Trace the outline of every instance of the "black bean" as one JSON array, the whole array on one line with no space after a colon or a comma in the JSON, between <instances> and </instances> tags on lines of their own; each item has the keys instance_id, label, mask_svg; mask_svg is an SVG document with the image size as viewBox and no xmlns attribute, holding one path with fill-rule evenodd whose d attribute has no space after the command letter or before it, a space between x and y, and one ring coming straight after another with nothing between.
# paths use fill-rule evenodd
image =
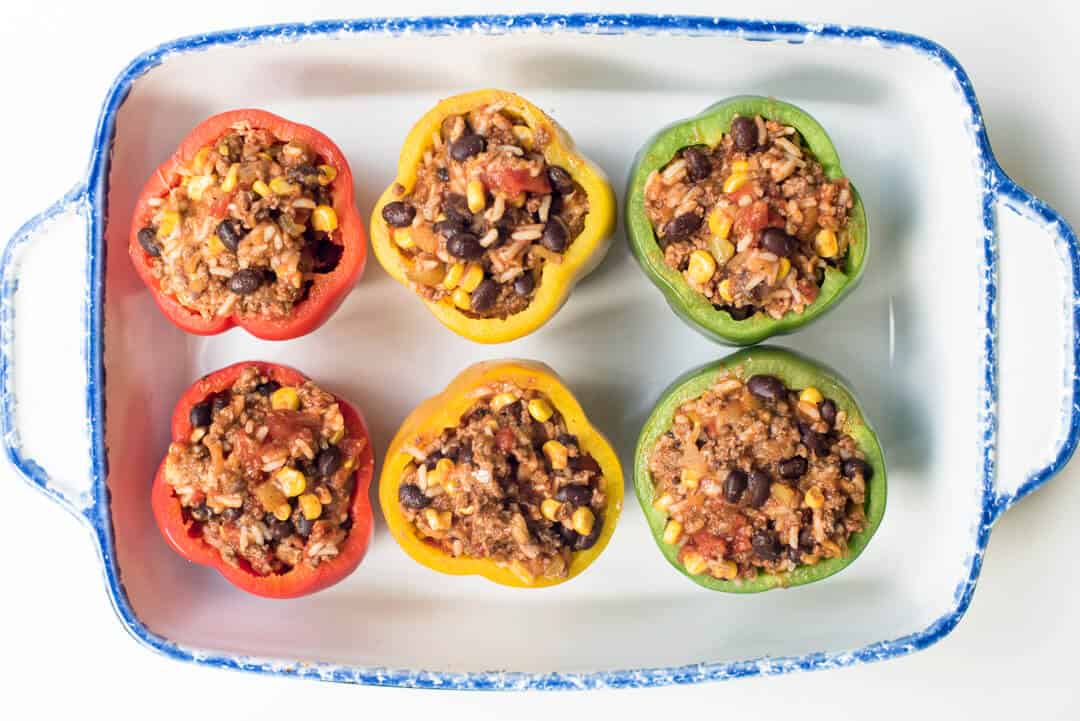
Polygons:
<instances>
[{"instance_id":1,"label":"black bean","mask_svg":"<svg viewBox=\"0 0 1080 721\"><path fill-rule=\"evenodd\" d=\"M212 414L211 403L205 400L197 404L192 407L189 413L189 419L193 428L208 427L212 421Z\"/></svg>"},{"instance_id":2,"label":"black bean","mask_svg":"<svg viewBox=\"0 0 1080 721\"><path fill-rule=\"evenodd\" d=\"M815 283L819 288L824 284L825 280L825 274L826 272L824 268L819 266L815 270Z\"/></svg>"},{"instance_id":3,"label":"black bean","mask_svg":"<svg viewBox=\"0 0 1080 721\"><path fill-rule=\"evenodd\" d=\"M530 272L526 272L515 280L513 286L515 293L520 296L525 297L531 295L535 287L535 276Z\"/></svg>"},{"instance_id":4,"label":"black bean","mask_svg":"<svg viewBox=\"0 0 1080 721\"><path fill-rule=\"evenodd\" d=\"M471 294L470 307L474 312L481 313L492 307L495 303L499 294L499 286L492 278L484 278Z\"/></svg>"},{"instance_id":5,"label":"black bean","mask_svg":"<svg viewBox=\"0 0 1080 721\"><path fill-rule=\"evenodd\" d=\"M343 455L337 446L330 446L320 451L316 459L316 465L319 475L324 478L328 478L338 471L343 462Z\"/></svg>"},{"instance_id":6,"label":"black bean","mask_svg":"<svg viewBox=\"0 0 1080 721\"><path fill-rule=\"evenodd\" d=\"M209 508L204 504L200 504L199 506L193 507L189 510L189 514L195 521L202 522L206 522L212 514Z\"/></svg>"},{"instance_id":7,"label":"black bean","mask_svg":"<svg viewBox=\"0 0 1080 721\"><path fill-rule=\"evenodd\" d=\"M702 220L701 216L693 212L689 212L674 218L667 223L662 229L661 239L665 244L685 239L692 235L701 226Z\"/></svg>"},{"instance_id":8,"label":"black bean","mask_svg":"<svg viewBox=\"0 0 1080 721\"><path fill-rule=\"evenodd\" d=\"M751 394L763 399L776 401L782 399L786 393L786 389L782 381L778 378L771 375L758 374L750 377L747 383L747 387Z\"/></svg>"},{"instance_id":9,"label":"black bean","mask_svg":"<svg viewBox=\"0 0 1080 721\"><path fill-rule=\"evenodd\" d=\"M436 176L439 181L445 182L449 181L449 172L447 168L440 165L436 170Z\"/></svg>"},{"instance_id":10,"label":"black bean","mask_svg":"<svg viewBox=\"0 0 1080 721\"><path fill-rule=\"evenodd\" d=\"M729 312L733 320L738 321L744 320L754 315L758 309L751 305L743 305L745 306L729 307L724 308Z\"/></svg>"},{"instance_id":11,"label":"black bean","mask_svg":"<svg viewBox=\"0 0 1080 721\"><path fill-rule=\"evenodd\" d=\"M431 501L417 485L413 484L404 484L399 487L399 500L401 504L407 508L414 509L421 509L427 507Z\"/></svg>"},{"instance_id":12,"label":"black bean","mask_svg":"<svg viewBox=\"0 0 1080 721\"><path fill-rule=\"evenodd\" d=\"M449 238L458 233L465 231L465 225L459 220L453 220L449 219L438 221L433 226L434 231L445 238Z\"/></svg>"},{"instance_id":13,"label":"black bean","mask_svg":"<svg viewBox=\"0 0 1080 721\"><path fill-rule=\"evenodd\" d=\"M748 481L748 477L746 473L740 469L733 469L728 474L724 483L724 494L727 501L731 503L737 503L747 487Z\"/></svg>"},{"instance_id":14,"label":"black bean","mask_svg":"<svg viewBox=\"0 0 1080 721\"><path fill-rule=\"evenodd\" d=\"M243 223L240 220L233 218L221 220L216 229L216 234L226 248L231 251L235 252L238 248L240 241L245 235Z\"/></svg>"},{"instance_id":15,"label":"black bean","mask_svg":"<svg viewBox=\"0 0 1080 721\"><path fill-rule=\"evenodd\" d=\"M281 387L280 383L274 380L269 380L258 384L255 388L256 393L264 396L268 396Z\"/></svg>"},{"instance_id":16,"label":"black bean","mask_svg":"<svg viewBox=\"0 0 1080 721\"><path fill-rule=\"evenodd\" d=\"M804 525L800 530L798 538L799 547L808 551L813 549L815 544L815 539L812 526L808 525Z\"/></svg>"},{"instance_id":17,"label":"black bean","mask_svg":"<svg viewBox=\"0 0 1080 721\"><path fill-rule=\"evenodd\" d=\"M547 173L549 181L554 191L560 195L566 195L572 193L575 189L574 181L568 171L558 166L548 166Z\"/></svg>"},{"instance_id":18,"label":"black bean","mask_svg":"<svg viewBox=\"0 0 1080 721\"><path fill-rule=\"evenodd\" d=\"M333 271L338 265L343 254L344 247L326 239L321 239L313 248L313 271L319 273L327 273ZM275 276L275 281L267 281L268 283L277 281Z\"/></svg>"},{"instance_id":19,"label":"black bean","mask_svg":"<svg viewBox=\"0 0 1080 721\"><path fill-rule=\"evenodd\" d=\"M449 254L457 258L468 260L472 260L480 258L484 254L484 249L480 244L476 236L471 233L465 232L458 232L448 238L446 244L446 249Z\"/></svg>"},{"instance_id":20,"label":"black bean","mask_svg":"<svg viewBox=\"0 0 1080 721\"><path fill-rule=\"evenodd\" d=\"M307 519L301 514L297 514L293 520L293 525L297 534L306 539L311 533L313 529L313 522Z\"/></svg>"},{"instance_id":21,"label":"black bean","mask_svg":"<svg viewBox=\"0 0 1080 721\"><path fill-rule=\"evenodd\" d=\"M568 485L562 487L556 492L555 499L561 502L568 502L575 506L587 506L591 501L593 494L592 488L584 485Z\"/></svg>"},{"instance_id":22,"label":"black bean","mask_svg":"<svg viewBox=\"0 0 1080 721\"><path fill-rule=\"evenodd\" d=\"M466 197L461 194L452 193L447 195L444 201L443 208L444 212L448 219L453 220L465 226L471 225L473 216L468 207L468 203Z\"/></svg>"},{"instance_id":23,"label":"black bean","mask_svg":"<svg viewBox=\"0 0 1080 721\"><path fill-rule=\"evenodd\" d=\"M761 470L757 469L750 472L749 479L750 503L753 508L760 508L769 498L772 481L768 474Z\"/></svg>"},{"instance_id":24,"label":"black bean","mask_svg":"<svg viewBox=\"0 0 1080 721\"><path fill-rule=\"evenodd\" d=\"M138 231L137 238L140 245L146 253L153 257L160 257L161 248L157 241L155 229L151 227L144 227Z\"/></svg>"},{"instance_id":25,"label":"black bean","mask_svg":"<svg viewBox=\"0 0 1080 721\"><path fill-rule=\"evenodd\" d=\"M683 156L686 162L689 179L692 181L700 181L709 176L712 170L712 166L708 156L699 146L692 146L685 149Z\"/></svg>"},{"instance_id":26,"label":"black bean","mask_svg":"<svg viewBox=\"0 0 1080 721\"><path fill-rule=\"evenodd\" d=\"M826 435L817 433L804 424L800 423L798 427L803 444L817 456L824 456L828 455L831 445Z\"/></svg>"},{"instance_id":27,"label":"black bean","mask_svg":"<svg viewBox=\"0 0 1080 721\"><path fill-rule=\"evenodd\" d=\"M873 469L866 461L856 458L851 458L844 461L842 465L842 472L844 476L851 478L857 475L861 475L865 481L869 481L872 477L873 473Z\"/></svg>"},{"instance_id":28,"label":"black bean","mask_svg":"<svg viewBox=\"0 0 1080 721\"><path fill-rule=\"evenodd\" d=\"M295 183L300 183L307 186L316 186L318 183L319 173L318 169L311 165L307 164L303 164L298 166L290 168L286 171L286 176L289 181Z\"/></svg>"},{"instance_id":29,"label":"black bean","mask_svg":"<svg viewBox=\"0 0 1080 721\"><path fill-rule=\"evenodd\" d=\"M560 253L564 251L568 243L569 238L569 234L565 225L561 219L555 217L550 219L545 225L540 241L543 246L549 250Z\"/></svg>"},{"instance_id":30,"label":"black bean","mask_svg":"<svg viewBox=\"0 0 1080 721\"><path fill-rule=\"evenodd\" d=\"M576 472L589 472L599 474L603 472L599 464L591 454L584 453L570 459L569 463L572 470Z\"/></svg>"},{"instance_id":31,"label":"black bean","mask_svg":"<svg viewBox=\"0 0 1080 721\"><path fill-rule=\"evenodd\" d=\"M223 510L220 516L226 521L234 521L239 518L242 514L242 510L239 508L234 508L230 507Z\"/></svg>"},{"instance_id":32,"label":"black bean","mask_svg":"<svg viewBox=\"0 0 1080 721\"><path fill-rule=\"evenodd\" d=\"M752 548L754 555L763 560L768 561L776 561L780 556L781 549L777 540L773 534L766 532L758 532L753 535L751 542Z\"/></svg>"},{"instance_id":33,"label":"black bean","mask_svg":"<svg viewBox=\"0 0 1080 721\"><path fill-rule=\"evenodd\" d=\"M257 291L267 279L262 269L254 268L245 268L238 271L230 277L227 284L230 291L239 295L247 295Z\"/></svg>"},{"instance_id":34,"label":"black bean","mask_svg":"<svg viewBox=\"0 0 1080 721\"><path fill-rule=\"evenodd\" d=\"M733 119L731 127L731 133L736 149L742 152L746 153L755 149L758 144L758 128L753 118L744 116L740 116Z\"/></svg>"},{"instance_id":35,"label":"black bean","mask_svg":"<svg viewBox=\"0 0 1080 721\"><path fill-rule=\"evenodd\" d=\"M762 235L761 244L762 248L767 251L781 257L789 257L794 253L797 248L797 241L794 237L790 236L781 229L773 227L769 227L764 230Z\"/></svg>"},{"instance_id":36,"label":"black bean","mask_svg":"<svg viewBox=\"0 0 1080 721\"><path fill-rule=\"evenodd\" d=\"M778 472L781 477L790 480L802 477L806 472L808 467L808 463L806 459L800 456L795 456L782 461L778 465Z\"/></svg>"},{"instance_id":37,"label":"black bean","mask_svg":"<svg viewBox=\"0 0 1080 721\"><path fill-rule=\"evenodd\" d=\"M286 521L281 521L271 516L273 520L268 524L271 537L274 541L281 541L293 534L294 526Z\"/></svg>"},{"instance_id":38,"label":"black bean","mask_svg":"<svg viewBox=\"0 0 1080 721\"><path fill-rule=\"evenodd\" d=\"M353 524L353 520L351 516L342 521L339 525L339 528L344 531L348 531L352 528Z\"/></svg>"},{"instance_id":39,"label":"black bean","mask_svg":"<svg viewBox=\"0 0 1080 721\"><path fill-rule=\"evenodd\" d=\"M574 551L580 551L587 550L595 545L601 533L603 526L603 521L601 516L597 515L594 521L593 527L588 535L576 534L577 538L573 542L572 547Z\"/></svg>"},{"instance_id":40,"label":"black bean","mask_svg":"<svg viewBox=\"0 0 1080 721\"><path fill-rule=\"evenodd\" d=\"M576 436L567 433L563 433L556 436L556 440L567 447L576 447L578 444L578 440Z\"/></svg>"},{"instance_id":41,"label":"black bean","mask_svg":"<svg viewBox=\"0 0 1080 721\"><path fill-rule=\"evenodd\" d=\"M214 396L212 400L211 407L213 412L216 413L231 405L231 394L227 393L221 393Z\"/></svg>"},{"instance_id":42,"label":"black bean","mask_svg":"<svg viewBox=\"0 0 1080 721\"><path fill-rule=\"evenodd\" d=\"M483 152L486 146L486 141L483 136L476 134L468 134L461 137L452 143L449 151L452 158L459 162L467 160L468 158Z\"/></svg>"},{"instance_id":43,"label":"black bean","mask_svg":"<svg viewBox=\"0 0 1080 721\"><path fill-rule=\"evenodd\" d=\"M824 421L831 427L835 424L837 409L835 403L830 399L826 399L819 405L819 412L823 421Z\"/></svg>"},{"instance_id":44,"label":"black bean","mask_svg":"<svg viewBox=\"0 0 1080 721\"><path fill-rule=\"evenodd\" d=\"M410 226L414 219L416 214L416 209L410 204L400 201L395 201L385 205L382 209L381 214L383 218L390 226L398 228Z\"/></svg>"}]
</instances>

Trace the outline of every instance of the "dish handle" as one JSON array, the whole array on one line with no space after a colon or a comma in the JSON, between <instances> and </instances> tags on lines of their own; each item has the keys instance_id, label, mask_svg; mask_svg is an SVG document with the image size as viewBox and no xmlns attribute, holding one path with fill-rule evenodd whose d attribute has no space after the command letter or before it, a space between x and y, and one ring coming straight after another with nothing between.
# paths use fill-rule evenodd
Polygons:
<instances>
[{"instance_id":1,"label":"dish handle","mask_svg":"<svg viewBox=\"0 0 1080 721\"><path fill-rule=\"evenodd\" d=\"M999 350L998 439L990 512L992 520L1061 470L1071 457L1080 437L1080 248L1076 234L1059 213L1014 182L1001 168L996 169L994 206L999 257L1005 257L999 268L997 297Z\"/></svg>"},{"instance_id":2,"label":"dish handle","mask_svg":"<svg viewBox=\"0 0 1080 721\"><path fill-rule=\"evenodd\" d=\"M94 386L97 373L89 359L99 353L100 334L89 331L91 318L99 258L94 250L90 207L86 185L80 184L43 212L26 222L13 236L0 254L0 442L8 459L29 483L80 519L90 518L98 501L92 492L93 462L91 453L98 409L88 390Z\"/></svg>"}]
</instances>

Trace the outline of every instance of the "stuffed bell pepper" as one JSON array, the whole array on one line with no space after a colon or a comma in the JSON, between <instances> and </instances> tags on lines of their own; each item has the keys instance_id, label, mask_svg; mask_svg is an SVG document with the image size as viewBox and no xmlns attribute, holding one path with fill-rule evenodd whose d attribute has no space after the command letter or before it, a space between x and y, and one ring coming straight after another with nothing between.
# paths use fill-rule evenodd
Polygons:
<instances>
[{"instance_id":1,"label":"stuffed bell pepper","mask_svg":"<svg viewBox=\"0 0 1080 721\"><path fill-rule=\"evenodd\" d=\"M596 559L612 536L622 506L623 484L620 462L606 439L591 426L580 405L550 367L531 361L491 361L475 364L457 376L443 392L421 404L409 415L390 445L380 479L380 504L392 535L411 558L435 570L455 575L479 575L500 584L525 588L556 585L580 573Z\"/></svg>"},{"instance_id":2,"label":"stuffed bell pepper","mask_svg":"<svg viewBox=\"0 0 1080 721\"><path fill-rule=\"evenodd\" d=\"M824 129L802 109L771 98L740 96L715 104L701 114L663 129L642 148L632 169L627 194L626 224L633 252L650 279L661 289L674 311L698 331L723 342L746 345L799 328L837 303L857 282L863 270L868 241L866 216L860 198L841 168L838 155Z\"/></svg>"},{"instance_id":3,"label":"stuffed bell pepper","mask_svg":"<svg viewBox=\"0 0 1080 721\"><path fill-rule=\"evenodd\" d=\"M259 338L278 340L300 337L323 324L350 291L366 260L366 235L354 204L352 173L341 150L322 133L261 110L245 109L214 115L195 128L174 153L151 176L137 202L130 232L129 253L135 268L168 319L187 332L206 335L220 333L238 324Z\"/></svg>"},{"instance_id":4,"label":"stuffed bell pepper","mask_svg":"<svg viewBox=\"0 0 1080 721\"><path fill-rule=\"evenodd\" d=\"M209 374L192 385L179 400L172 421L172 442L152 486L152 509L158 525L168 544L185 559L214 568L238 588L263 597L290 598L309 594L339 582L356 568L365 554L373 526L368 491L375 461L365 421L355 409L291 368L262 362L242 362Z\"/></svg>"},{"instance_id":5,"label":"stuffed bell pepper","mask_svg":"<svg viewBox=\"0 0 1080 721\"><path fill-rule=\"evenodd\" d=\"M560 308L575 284L602 260L615 224L613 192L602 172L577 151L568 134L540 109L514 93L482 89L444 100L419 120L405 140L395 180L377 202L370 226L375 255L390 275L417 294L440 321L456 333L477 342L494 343L521 338L541 326Z\"/></svg>"},{"instance_id":6,"label":"stuffed bell pepper","mask_svg":"<svg viewBox=\"0 0 1080 721\"><path fill-rule=\"evenodd\" d=\"M685 375L667 389L646 423L637 443L634 472L636 493L661 552L676 568L702 586L719 591L746 593L811 583L841 571L861 553L881 522L886 500L886 469L877 437L848 389L834 375L806 359L786 351L762 346L742 351Z\"/></svg>"}]
</instances>

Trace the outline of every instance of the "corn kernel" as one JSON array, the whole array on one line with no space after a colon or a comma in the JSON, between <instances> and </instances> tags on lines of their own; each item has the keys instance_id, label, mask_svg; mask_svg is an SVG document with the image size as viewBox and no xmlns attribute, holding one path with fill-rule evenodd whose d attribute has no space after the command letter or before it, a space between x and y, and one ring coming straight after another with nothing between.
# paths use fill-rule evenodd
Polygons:
<instances>
[{"instance_id":1,"label":"corn kernel","mask_svg":"<svg viewBox=\"0 0 1080 721\"><path fill-rule=\"evenodd\" d=\"M256 193L262 197L268 197L272 194L268 185L263 180L257 180L252 183L252 188Z\"/></svg>"},{"instance_id":2,"label":"corn kernel","mask_svg":"<svg viewBox=\"0 0 1080 721\"><path fill-rule=\"evenodd\" d=\"M823 507L825 499L822 491L818 486L813 486L805 492L804 500L807 506L812 509L820 509Z\"/></svg>"},{"instance_id":3,"label":"corn kernel","mask_svg":"<svg viewBox=\"0 0 1080 721\"><path fill-rule=\"evenodd\" d=\"M732 292L730 279L725 278L718 285L717 290L721 298L730 303L734 297Z\"/></svg>"},{"instance_id":4,"label":"corn kernel","mask_svg":"<svg viewBox=\"0 0 1080 721\"><path fill-rule=\"evenodd\" d=\"M277 472L275 478L283 493L288 497L296 497L304 493L306 489L306 478L302 472L293 468L285 467Z\"/></svg>"},{"instance_id":5,"label":"corn kernel","mask_svg":"<svg viewBox=\"0 0 1080 721\"><path fill-rule=\"evenodd\" d=\"M300 406L300 400L295 388L288 386L284 386L274 391L271 395L271 405L274 410L298 410Z\"/></svg>"},{"instance_id":6,"label":"corn kernel","mask_svg":"<svg viewBox=\"0 0 1080 721\"><path fill-rule=\"evenodd\" d=\"M791 268L791 264L787 257L781 257L779 261L779 268L777 276L777 281L783 280L788 274Z\"/></svg>"},{"instance_id":7,"label":"corn kernel","mask_svg":"<svg viewBox=\"0 0 1080 721\"><path fill-rule=\"evenodd\" d=\"M793 506L795 501L795 492L791 487L783 483L773 483L771 487L771 496L779 503L786 506Z\"/></svg>"},{"instance_id":8,"label":"corn kernel","mask_svg":"<svg viewBox=\"0 0 1080 721\"><path fill-rule=\"evenodd\" d=\"M825 539L821 544L821 545L826 557L838 557L842 554L842 550L838 544L831 539Z\"/></svg>"},{"instance_id":9,"label":"corn kernel","mask_svg":"<svg viewBox=\"0 0 1080 721\"><path fill-rule=\"evenodd\" d=\"M320 186L326 186L333 182L336 178L338 173L336 167L325 164L318 166L318 174L317 181Z\"/></svg>"},{"instance_id":10,"label":"corn kernel","mask_svg":"<svg viewBox=\"0 0 1080 721\"><path fill-rule=\"evenodd\" d=\"M466 189L466 195L468 208L473 213L480 213L486 206L485 188L482 182L476 178L468 182Z\"/></svg>"},{"instance_id":11,"label":"corn kernel","mask_svg":"<svg viewBox=\"0 0 1080 721\"><path fill-rule=\"evenodd\" d=\"M724 181L723 188L723 193L731 193L736 191L742 187L749 180L749 176L745 173L734 172Z\"/></svg>"},{"instance_id":12,"label":"corn kernel","mask_svg":"<svg viewBox=\"0 0 1080 721\"><path fill-rule=\"evenodd\" d=\"M561 470L567 468L568 464L568 452L566 446L555 440L549 440L543 444L542 449L544 454L549 461L553 470Z\"/></svg>"},{"instance_id":13,"label":"corn kernel","mask_svg":"<svg viewBox=\"0 0 1080 721\"><path fill-rule=\"evenodd\" d=\"M685 571L692 575L697 575L702 573L707 569L708 561L699 553L692 551L683 554L682 561Z\"/></svg>"},{"instance_id":14,"label":"corn kernel","mask_svg":"<svg viewBox=\"0 0 1080 721\"><path fill-rule=\"evenodd\" d=\"M285 177L277 176L272 179L269 184L270 191L279 196L285 196L293 194L298 191L298 186L288 181Z\"/></svg>"},{"instance_id":15,"label":"corn kernel","mask_svg":"<svg viewBox=\"0 0 1080 721\"><path fill-rule=\"evenodd\" d=\"M224 245L218 236L215 234L210 236L208 243L208 247L209 251L212 256L217 256L226 250Z\"/></svg>"},{"instance_id":16,"label":"corn kernel","mask_svg":"<svg viewBox=\"0 0 1080 721\"><path fill-rule=\"evenodd\" d=\"M174 211L165 211L162 215L162 219L157 230L157 237L163 239L171 236L180 224L180 216L178 212Z\"/></svg>"},{"instance_id":17,"label":"corn kernel","mask_svg":"<svg viewBox=\"0 0 1080 721\"><path fill-rule=\"evenodd\" d=\"M669 494L665 494L657 498L653 503L653 508L659 512L666 513L674 502L674 498Z\"/></svg>"},{"instance_id":18,"label":"corn kernel","mask_svg":"<svg viewBox=\"0 0 1080 721\"><path fill-rule=\"evenodd\" d=\"M288 504L287 499L283 492L276 484L271 481L267 481L260 484L253 489L253 493L260 504L265 511L270 512L276 511L283 503L287 508Z\"/></svg>"},{"instance_id":19,"label":"corn kernel","mask_svg":"<svg viewBox=\"0 0 1080 721\"><path fill-rule=\"evenodd\" d=\"M512 133L522 146L527 149L531 149L534 139L534 135L531 129L525 125L514 125L512 128Z\"/></svg>"},{"instance_id":20,"label":"corn kernel","mask_svg":"<svg viewBox=\"0 0 1080 721\"><path fill-rule=\"evenodd\" d=\"M683 527L681 523L673 519L668 521L664 529L662 539L664 543L671 545L675 544L681 539Z\"/></svg>"},{"instance_id":21,"label":"corn kernel","mask_svg":"<svg viewBox=\"0 0 1080 721\"><path fill-rule=\"evenodd\" d=\"M509 200L512 206L516 208L520 208L524 206L526 201L526 193L520 193Z\"/></svg>"},{"instance_id":22,"label":"corn kernel","mask_svg":"<svg viewBox=\"0 0 1080 721\"><path fill-rule=\"evenodd\" d=\"M825 258L833 258L838 252L838 242L835 232L829 229L823 229L817 233L814 244L815 250L820 257Z\"/></svg>"},{"instance_id":23,"label":"corn kernel","mask_svg":"<svg viewBox=\"0 0 1080 721\"><path fill-rule=\"evenodd\" d=\"M483 280L484 276L483 266L474 263L469 265L460 281L460 287L467 292L472 293L480 284Z\"/></svg>"},{"instance_id":24,"label":"corn kernel","mask_svg":"<svg viewBox=\"0 0 1080 721\"><path fill-rule=\"evenodd\" d=\"M197 173L201 173L207 161L211 151L210 147L206 146L199 149L194 157L192 161L192 169Z\"/></svg>"},{"instance_id":25,"label":"corn kernel","mask_svg":"<svg viewBox=\"0 0 1080 721\"><path fill-rule=\"evenodd\" d=\"M436 464L434 469L429 470L426 475L428 486L437 486L445 484L450 474L454 467L454 462L447 458L441 458Z\"/></svg>"},{"instance_id":26,"label":"corn kernel","mask_svg":"<svg viewBox=\"0 0 1080 721\"><path fill-rule=\"evenodd\" d=\"M469 310L471 307L471 297L469 293L458 287L452 294L452 301L456 307L462 310Z\"/></svg>"},{"instance_id":27,"label":"corn kernel","mask_svg":"<svg viewBox=\"0 0 1080 721\"><path fill-rule=\"evenodd\" d=\"M313 494L309 493L305 493L298 497L298 505L305 519L312 521L317 520L322 514L322 505L318 498Z\"/></svg>"},{"instance_id":28,"label":"corn kernel","mask_svg":"<svg viewBox=\"0 0 1080 721\"><path fill-rule=\"evenodd\" d=\"M334 209L327 205L318 205L312 213L312 224L316 231L329 232L335 230L338 226L338 220L337 215Z\"/></svg>"},{"instance_id":29,"label":"corn kernel","mask_svg":"<svg viewBox=\"0 0 1080 721\"><path fill-rule=\"evenodd\" d=\"M689 259L688 275L691 282L699 285L703 285L709 281L716 269L716 263L714 258L708 251L697 249L692 252Z\"/></svg>"},{"instance_id":30,"label":"corn kernel","mask_svg":"<svg viewBox=\"0 0 1080 721\"><path fill-rule=\"evenodd\" d=\"M812 386L808 386L801 391L799 398L800 400L814 405L820 404L824 399L819 390Z\"/></svg>"},{"instance_id":31,"label":"corn kernel","mask_svg":"<svg viewBox=\"0 0 1080 721\"><path fill-rule=\"evenodd\" d=\"M708 220L708 225L712 235L724 241L729 237L733 222L732 217L717 206L710 214Z\"/></svg>"},{"instance_id":32,"label":"corn kernel","mask_svg":"<svg viewBox=\"0 0 1080 721\"><path fill-rule=\"evenodd\" d=\"M200 201L207 189L216 183L216 176L212 175L202 175L193 177L188 181L187 188L188 196L193 200Z\"/></svg>"},{"instance_id":33,"label":"corn kernel","mask_svg":"<svg viewBox=\"0 0 1080 721\"><path fill-rule=\"evenodd\" d=\"M276 507L272 512L275 518L280 521L285 521L289 519L292 513L292 508L287 502Z\"/></svg>"},{"instance_id":34,"label":"corn kernel","mask_svg":"<svg viewBox=\"0 0 1080 721\"><path fill-rule=\"evenodd\" d=\"M452 519L452 514L448 511L440 512L433 508L428 507L424 512L425 519L429 527L434 530L446 530L451 527Z\"/></svg>"},{"instance_id":35,"label":"corn kernel","mask_svg":"<svg viewBox=\"0 0 1080 721\"><path fill-rule=\"evenodd\" d=\"M462 263L454 263L448 270L442 282L443 287L448 290L452 290L458 286L465 272L465 265Z\"/></svg>"},{"instance_id":36,"label":"corn kernel","mask_svg":"<svg viewBox=\"0 0 1080 721\"><path fill-rule=\"evenodd\" d=\"M737 577L738 571L738 567L735 562L728 560L722 560L715 563L711 571L712 575L723 580L733 580Z\"/></svg>"},{"instance_id":37,"label":"corn kernel","mask_svg":"<svg viewBox=\"0 0 1080 721\"><path fill-rule=\"evenodd\" d=\"M737 160L732 162L731 169L733 173L747 173L749 170L749 162L746 160Z\"/></svg>"},{"instance_id":38,"label":"corn kernel","mask_svg":"<svg viewBox=\"0 0 1080 721\"><path fill-rule=\"evenodd\" d=\"M554 415L554 409L548 401L542 398L534 398L528 402L528 411L531 417L542 424L547 421Z\"/></svg>"},{"instance_id":39,"label":"corn kernel","mask_svg":"<svg viewBox=\"0 0 1080 721\"><path fill-rule=\"evenodd\" d=\"M550 521L556 521L557 517L562 505L559 501L551 498L546 498L541 504L541 512L544 518Z\"/></svg>"},{"instance_id":40,"label":"corn kernel","mask_svg":"<svg viewBox=\"0 0 1080 721\"><path fill-rule=\"evenodd\" d=\"M233 163L230 167L221 183L221 188L223 192L230 193L236 189L238 182L238 175L239 163Z\"/></svg>"},{"instance_id":41,"label":"corn kernel","mask_svg":"<svg viewBox=\"0 0 1080 721\"><path fill-rule=\"evenodd\" d=\"M515 402L518 398L513 394L508 392L498 394L493 397L490 403L490 407L493 411L497 412L503 408Z\"/></svg>"},{"instance_id":42,"label":"corn kernel","mask_svg":"<svg viewBox=\"0 0 1080 721\"><path fill-rule=\"evenodd\" d=\"M330 445L335 445L341 441L344 437L346 428L342 427L333 432L333 434L328 438Z\"/></svg>"},{"instance_id":43,"label":"corn kernel","mask_svg":"<svg viewBox=\"0 0 1080 721\"><path fill-rule=\"evenodd\" d=\"M394 241L401 249L409 249L415 246L414 245L408 228L396 228L393 232Z\"/></svg>"},{"instance_id":44,"label":"corn kernel","mask_svg":"<svg viewBox=\"0 0 1080 721\"><path fill-rule=\"evenodd\" d=\"M680 472L680 481L683 486L689 489L696 489L703 475L701 472L695 469L685 468Z\"/></svg>"},{"instance_id":45,"label":"corn kernel","mask_svg":"<svg viewBox=\"0 0 1080 721\"><path fill-rule=\"evenodd\" d=\"M583 536L588 536L592 533L595 523L595 516L592 510L587 507L583 506L577 508L572 515L571 522L574 529L577 533Z\"/></svg>"}]
</instances>

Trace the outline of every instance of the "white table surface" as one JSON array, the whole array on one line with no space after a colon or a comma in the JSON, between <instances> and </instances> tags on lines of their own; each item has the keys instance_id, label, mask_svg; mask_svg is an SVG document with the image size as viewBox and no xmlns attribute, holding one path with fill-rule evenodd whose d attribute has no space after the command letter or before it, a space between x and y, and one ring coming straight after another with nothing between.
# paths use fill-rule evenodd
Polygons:
<instances>
[{"instance_id":1,"label":"white table surface","mask_svg":"<svg viewBox=\"0 0 1080 721\"><path fill-rule=\"evenodd\" d=\"M1076 718L1080 712L1075 650L1080 639L1075 549L1079 547L1080 466L1074 463L1047 486L1006 514L995 527L972 606L958 628L937 646L903 659L842 670L666 689L558 694L460 694L348 687L211 670L171 661L143 649L123 631L106 599L100 567L86 530L23 483L9 466L0 462L6 539L34 539L33 555L8 554L0 587L0 716L39 718L106 710L117 718L187 719L202 711L219 718L379 717L457 719L555 718L570 710L573 719L686 713L699 709L719 715L758 713L766 717L907 719L913 716ZM349 16L510 10L511 3L331 2L222 2L138 3L129 10L94 10L106 4L33 1L0 3L0 84L4 97L0 136L5 138L0 187L0 240L8 238L20 223L61 195L82 175L101 101L114 76L137 53L175 36L251 24ZM663 3L663 11L874 25L926 35L952 50L973 78L995 152L1008 173L1080 227L1080 136L1075 127L1080 101L1075 71L1080 65L1080 4L1032 0L963 8L939 0L892 3L826 2L713 2ZM564 2L521 6L521 10L649 11L650 3Z\"/></svg>"}]
</instances>

